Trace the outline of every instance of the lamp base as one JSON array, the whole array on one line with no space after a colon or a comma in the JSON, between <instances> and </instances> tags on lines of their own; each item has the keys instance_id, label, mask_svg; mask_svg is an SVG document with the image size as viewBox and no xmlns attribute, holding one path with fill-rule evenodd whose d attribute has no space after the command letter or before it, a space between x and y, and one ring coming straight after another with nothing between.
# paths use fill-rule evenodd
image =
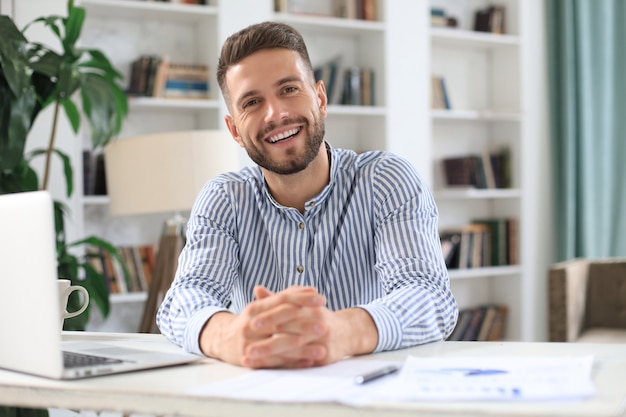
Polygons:
<instances>
[{"instance_id":1,"label":"lamp base","mask_svg":"<svg viewBox=\"0 0 626 417\"><path fill-rule=\"evenodd\" d=\"M151 282L144 310L139 332L142 333L159 333L158 329L156 325L156 314L158 307L162 301L165 294L171 285L176 273L178 258L185 243L185 239L179 228L171 228L166 226L165 233L161 236Z\"/></svg>"}]
</instances>

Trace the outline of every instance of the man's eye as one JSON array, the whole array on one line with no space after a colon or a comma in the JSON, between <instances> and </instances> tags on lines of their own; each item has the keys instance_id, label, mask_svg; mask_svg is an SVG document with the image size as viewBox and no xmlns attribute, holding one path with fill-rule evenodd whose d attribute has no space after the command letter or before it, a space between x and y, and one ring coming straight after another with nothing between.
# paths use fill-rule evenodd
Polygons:
<instances>
[{"instance_id":1,"label":"man's eye","mask_svg":"<svg viewBox=\"0 0 626 417\"><path fill-rule=\"evenodd\" d=\"M284 93L289 93L297 91L297 89L296 87L288 86L290 87L285 87L283 90Z\"/></svg>"},{"instance_id":2,"label":"man's eye","mask_svg":"<svg viewBox=\"0 0 626 417\"><path fill-rule=\"evenodd\" d=\"M254 99L252 100L250 100L244 103L243 108L248 108L248 107L256 105L258 102L258 100Z\"/></svg>"}]
</instances>

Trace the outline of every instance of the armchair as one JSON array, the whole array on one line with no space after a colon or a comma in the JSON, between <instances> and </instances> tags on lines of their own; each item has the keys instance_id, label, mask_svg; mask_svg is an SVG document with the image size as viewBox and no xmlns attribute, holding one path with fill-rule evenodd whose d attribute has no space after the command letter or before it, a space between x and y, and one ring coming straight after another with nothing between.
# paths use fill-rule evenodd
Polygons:
<instances>
[{"instance_id":1,"label":"armchair","mask_svg":"<svg viewBox=\"0 0 626 417\"><path fill-rule=\"evenodd\" d=\"M549 326L549 340L557 342L579 342L626 343L626 259L614 259L588 260L578 258L552 265L548 270Z\"/></svg>"}]
</instances>

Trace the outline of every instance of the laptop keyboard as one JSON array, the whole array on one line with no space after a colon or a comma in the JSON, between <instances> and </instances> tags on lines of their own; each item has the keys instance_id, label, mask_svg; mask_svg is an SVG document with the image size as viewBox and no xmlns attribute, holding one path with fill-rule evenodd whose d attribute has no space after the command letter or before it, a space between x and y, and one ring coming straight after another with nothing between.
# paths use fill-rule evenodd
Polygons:
<instances>
[{"instance_id":1,"label":"laptop keyboard","mask_svg":"<svg viewBox=\"0 0 626 417\"><path fill-rule=\"evenodd\" d=\"M91 366L96 365L111 364L122 363L122 360L100 356L90 355L64 351L63 356L64 364L65 368L75 368Z\"/></svg>"}]
</instances>

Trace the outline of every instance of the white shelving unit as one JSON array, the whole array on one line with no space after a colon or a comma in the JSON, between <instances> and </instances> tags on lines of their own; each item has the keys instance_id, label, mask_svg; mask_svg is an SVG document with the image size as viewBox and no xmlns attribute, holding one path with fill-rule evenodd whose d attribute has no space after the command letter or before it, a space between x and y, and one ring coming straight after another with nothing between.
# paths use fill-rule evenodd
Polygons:
<instances>
[{"instance_id":1,"label":"white shelving unit","mask_svg":"<svg viewBox=\"0 0 626 417\"><path fill-rule=\"evenodd\" d=\"M523 160L532 157L523 142L527 139L525 130L526 118L523 102L524 87L522 43L522 1L507 0L495 2L505 6L505 35L473 31L474 11L489 6L489 2L478 0L431 0L429 6L441 8L458 20L458 28L432 27L429 32L430 46L429 62L431 73L444 77L451 101L451 110L430 110L431 136L431 167L433 178L432 185L440 213L440 229L468 224L472 219L491 217L513 217L518 220L519 230L517 245L520 263L516 265L455 270L450 270L452 288L461 308L487 303L501 303L510 307L505 338L511 340L530 340L533 336L533 324L529 319L533 315L528 310L534 279L531 266L533 256L524 240L532 237L526 233L530 219L524 201L532 191ZM510 150L512 186L506 189L464 190L446 188L442 164L442 158L478 154L495 146L505 146Z\"/></svg>"},{"instance_id":2,"label":"white shelving unit","mask_svg":"<svg viewBox=\"0 0 626 417\"><path fill-rule=\"evenodd\" d=\"M105 52L125 77L126 86L130 77L131 63L141 55L154 54L169 58L171 62L205 64L213 71L216 67L219 42L218 20L219 8L212 3L208 5L192 5L131 0L82 0L79 4L87 9L87 17L82 39L85 46L98 48ZM222 106L215 75L212 71L210 81L210 97L206 99L169 99L146 97L129 97L129 117L125 120L119 140L136 135L165 131L221 128ZM163 223L171 213L143 216L111 217L108 212L108 196L83 196L79 210L80 220L76 225L82 234L99 236L117 245L135 245L152 244L158 242ZM113 294L110 299L113 305L111 316L105 321L95 313L89 330L110 330L137 331L146 293ZM90 149L89 139L84 139L83 149Z\"/></svg>"},{"instance_id":3,"label":"white shelving unit","mask_svg":"<svg viewBox=\"0 0 626 417\"><path fill-rule=\"evenodd\" d=\"M402 44L405 37L424 39L426 16L422 7L411 0L388 2L378 1L378 21L369 21L274 13L274 0L212 0L208 6L200 6L132 0L81 0L79 4L87 9L87 20L82 38L84 45L101 49L111 58L115 66L128 78L132 61L142 54L156 54L168 56L171 61L206 63L210 69L211 97L207 100L178 100L138 97L129 99L129 116L124 124L120 139L140 134L187 129L224 128L223 117L226 112L215 77L218 53L225 38L247 25L267 20L281 21L295 26L306 39L313 65L341 56L341 65L369 66L374 69L376 106L356 106L330 105L328 109L327 138L333 146L358 150L387 149L397 151L417 165L423 156L405 132L414 131L414 112L426 115L427 98L419 93L426 87L415 81L415 68L419 68L419 56L406 56ZM79 236L94 234L119 245L136 245L158 241L162 224L169 214L115 218L108 215L108 200L106 196L79 196L73 233ZM116 295L110 299L113 303L112 317L104 322L96 316L93 330L134 330L134 325L127 327L139 313L143 295ZM412 107L404 106L406 94L412 96ZM75 161L81 161L82 148L74 151ZM421 16L423 24L415 26L415 16ZM77 185L83 181L77 171ZM88 140L84 140L83 148L89 146ZM243 156L242 166L248 161Z\"/></svg>"},{"instance_id":4,"label":"white shelving unit","mask_svg":"<svg viewBox=\"0 0 626 417\"><path fill-rule=\"evenodd\" d=\"M533 219L532 211L534 179L531 174L533 151L525 93L529 86L526 74L529 53L524 50L529 34L526 8L537 8L538 0L532 0L530 7L520 0L499 0L507 6L506 20L507 34L501 35L473 32L471 28L474 10L489 3L483 0L432 0L425 2L410 0L377 0L378 21L366 21L274 13L274 0L213 0L207 7L134 0L80 0L88 13L83 43L103 49L122 72L128 76L131 62L143 53L168 54L172 60L205 62L210 67L212 96L207 100L174 100L135 98L130 100L130 116L125 122L122 137L167 130L213 128L224 128L223 117L227 112L214 78L219 50L226 37L247 25L267 20L278 20L292 25L304 34L314 66L339 56L343 65L370 66L375 69L375 106L345 106L333 104L328 107L326 138L334 146L360 150L385 149L398 153L413 163L433 191L440 210L440 227L460 225L477 216L507 215L518 217L520 233L519 252L520 264L451 272L452 287L461 307L487 302L500 302L509 305L508 340L530 340L534 337L533 304L535 275L534 234L527 227ZM439 161L447 155L478 151L500 144L509 145L513 158L513 185L511 189L489 190L453 190L444 188ZM166 215L138 216L115 218L109 217L106 197L77 196L74 235L95 234L121 245L157 241ZM444 74L450 93L453 110L430 110L431 73ZM441 6L459 19L460 27L455 29L429 27L430 6ZM114 310L135 307L141 300L116 295ZM75 149L75 160L79 162L82 149Z\"/></svg>"}]
</instances>

